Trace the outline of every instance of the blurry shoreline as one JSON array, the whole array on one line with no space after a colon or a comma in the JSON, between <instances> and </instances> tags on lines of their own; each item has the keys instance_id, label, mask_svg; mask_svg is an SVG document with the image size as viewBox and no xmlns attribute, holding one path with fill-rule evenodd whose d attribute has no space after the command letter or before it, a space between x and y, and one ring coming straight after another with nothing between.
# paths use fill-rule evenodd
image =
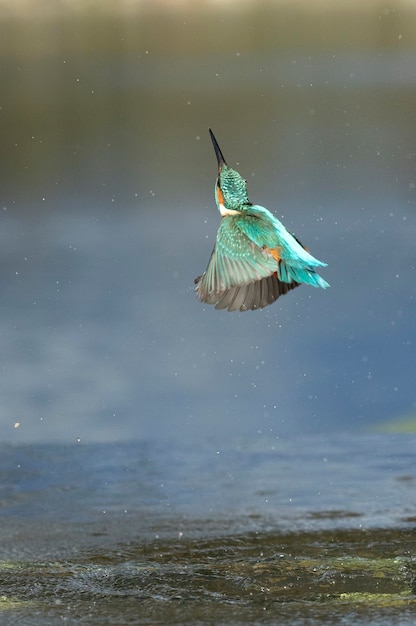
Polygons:
<instances>
[{"instance_id":1,"label":"blurry shoreline","mask_svg":"<svg viewBox=\"0 0 416 626\"><path fill-rule=\"evenodd\" d=\"M95 0L87 3L83 0L67 0L62 2L52 3L47 0L0 0L0 13L8 13L16 15L23 15L34 12L46 14L85 13L97 10L113 13L119 13L125 11L130 13L164 11L174 11L183 10L195 12L221 8L221 10L244 11L248 9L272 9L290 6L294 10L308 11L312 13L326 11L337 12L341 10L354 11L358 9L366 11L378 11L385 16L414 7L414 0L391 0L388 5L380 0L368 0L364 3L360 0L304 0L295 0L289 3L285 0L227 0L223 2L216 0L167 0L119 0L115 2L111 0Z\"/></svg>"},{"instance_id":2,"label":"blurry shoreline","mask_svg":"<svg viewBox=\"0 0 416 626\"><path fill-rule=\"evenodd\" d=\"M404 0L389 3L389 8L378 0L368 2L319 0L314 2L304 0L288 3L281 0L247 0L240 2L232 0L220 5L216 0L208 0L196 3L188 0L159 0L155 2L127 0L115 3L106 1L86 3L81 0L52 4L48 2L0 0L0 56L17 54L27 51L33 56L51 54L55 48L97 53L101 50L127 52L152 47L152 53L174 55L212 53L213 46L223 53L238 50L296 49L300 50L332 48L350 50L380 48L413 48L416 44L416 3Z\"/></svg>"}]
</instances>

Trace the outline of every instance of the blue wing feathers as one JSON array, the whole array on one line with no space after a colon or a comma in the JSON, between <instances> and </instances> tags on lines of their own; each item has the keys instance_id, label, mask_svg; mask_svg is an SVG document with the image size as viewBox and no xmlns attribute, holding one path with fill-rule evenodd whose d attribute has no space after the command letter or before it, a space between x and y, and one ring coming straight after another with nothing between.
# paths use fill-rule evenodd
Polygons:
<instances>
[{"instance_id":1,"label":"blue wing feathers","mask_svg":"<svg viewBox=\"0 0 416 626\"><path fill-rule=\"evenodd\" d=\"M238 310L242 311L261 308L273 302L281 295L303 283L316 287L327 288L329 284L316 273L315 269L327 265L311 255L293 235L267 209L257 206L252 206L239 215L223 217L218 231L216 243L206 270L203 275L196 279L196 290L200 299L204 302L215 305L219 309ZM277 258L270 251L278 251Z\"/></svg>"}]
</instances>

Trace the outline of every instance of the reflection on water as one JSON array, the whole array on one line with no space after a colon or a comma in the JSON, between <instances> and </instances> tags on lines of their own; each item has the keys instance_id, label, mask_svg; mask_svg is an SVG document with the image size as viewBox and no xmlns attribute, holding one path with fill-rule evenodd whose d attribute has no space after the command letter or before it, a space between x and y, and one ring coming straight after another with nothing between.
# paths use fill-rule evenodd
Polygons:
<instances>
[{"instance_id":1,"label":"reflection on water","mask_svg":"<svg viewBox=\"0 0 416 626\"><path fill-rule=\"evenodd\" d=\"M43 554L43 523L59 527L63 524L105 526L122 525L121 537L133 536L146 540L177 537L180 531L199 536L269 531L277 528L280 532L340 528L402 527L414 522L416 504L414 487L415 473L414 440L405 436L380 435L324 438L316 436L271 441L267 438L240 439L232 445L216 440L210 443L170 445L162 442L121 444L3 446L0 462L3 536L10 520L22 522L38 520L42 524L27 541L18 543L22 556L37 549Z\"/></svg>"}]
</instances>

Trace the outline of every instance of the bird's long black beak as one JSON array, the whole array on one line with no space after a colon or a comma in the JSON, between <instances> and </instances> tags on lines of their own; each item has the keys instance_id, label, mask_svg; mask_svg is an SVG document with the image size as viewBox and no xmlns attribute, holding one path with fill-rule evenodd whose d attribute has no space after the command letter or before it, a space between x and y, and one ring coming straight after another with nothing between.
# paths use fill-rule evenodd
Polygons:
<instances>
[{"instance_id":1,"label":"bird's long black beak","mask_svg":"<svg viewBox=\"0 0 416 626\"><path fill-rule=\"evenodd\" d=\"M213 144L218 163L218 168L220 169L223 164L227 165L220 148L214 135L211 129L209 129L210 136Z\"/></svg>"}]
</instances>

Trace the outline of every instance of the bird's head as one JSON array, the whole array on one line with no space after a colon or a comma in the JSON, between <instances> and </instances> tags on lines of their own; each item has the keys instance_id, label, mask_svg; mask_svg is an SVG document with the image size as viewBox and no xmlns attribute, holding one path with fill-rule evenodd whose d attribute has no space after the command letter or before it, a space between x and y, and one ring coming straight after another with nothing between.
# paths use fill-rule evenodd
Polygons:
<instances>
[{"instance_id":1,"label":"bird's head","mask_svg":"<svg viewBox=\"0 0 416 626\"><path fill-rule=\"evenodd\" d=\"M227 165L220 148L212 131L209 128L209 131L217 158L218 164L218 174L216 182L215 197L217 205L221 213L224 214L224 210L235 211L242 211L246 208L251 205L247 195L247 183L238 172Z\"/></svg>"}]
</instances>

